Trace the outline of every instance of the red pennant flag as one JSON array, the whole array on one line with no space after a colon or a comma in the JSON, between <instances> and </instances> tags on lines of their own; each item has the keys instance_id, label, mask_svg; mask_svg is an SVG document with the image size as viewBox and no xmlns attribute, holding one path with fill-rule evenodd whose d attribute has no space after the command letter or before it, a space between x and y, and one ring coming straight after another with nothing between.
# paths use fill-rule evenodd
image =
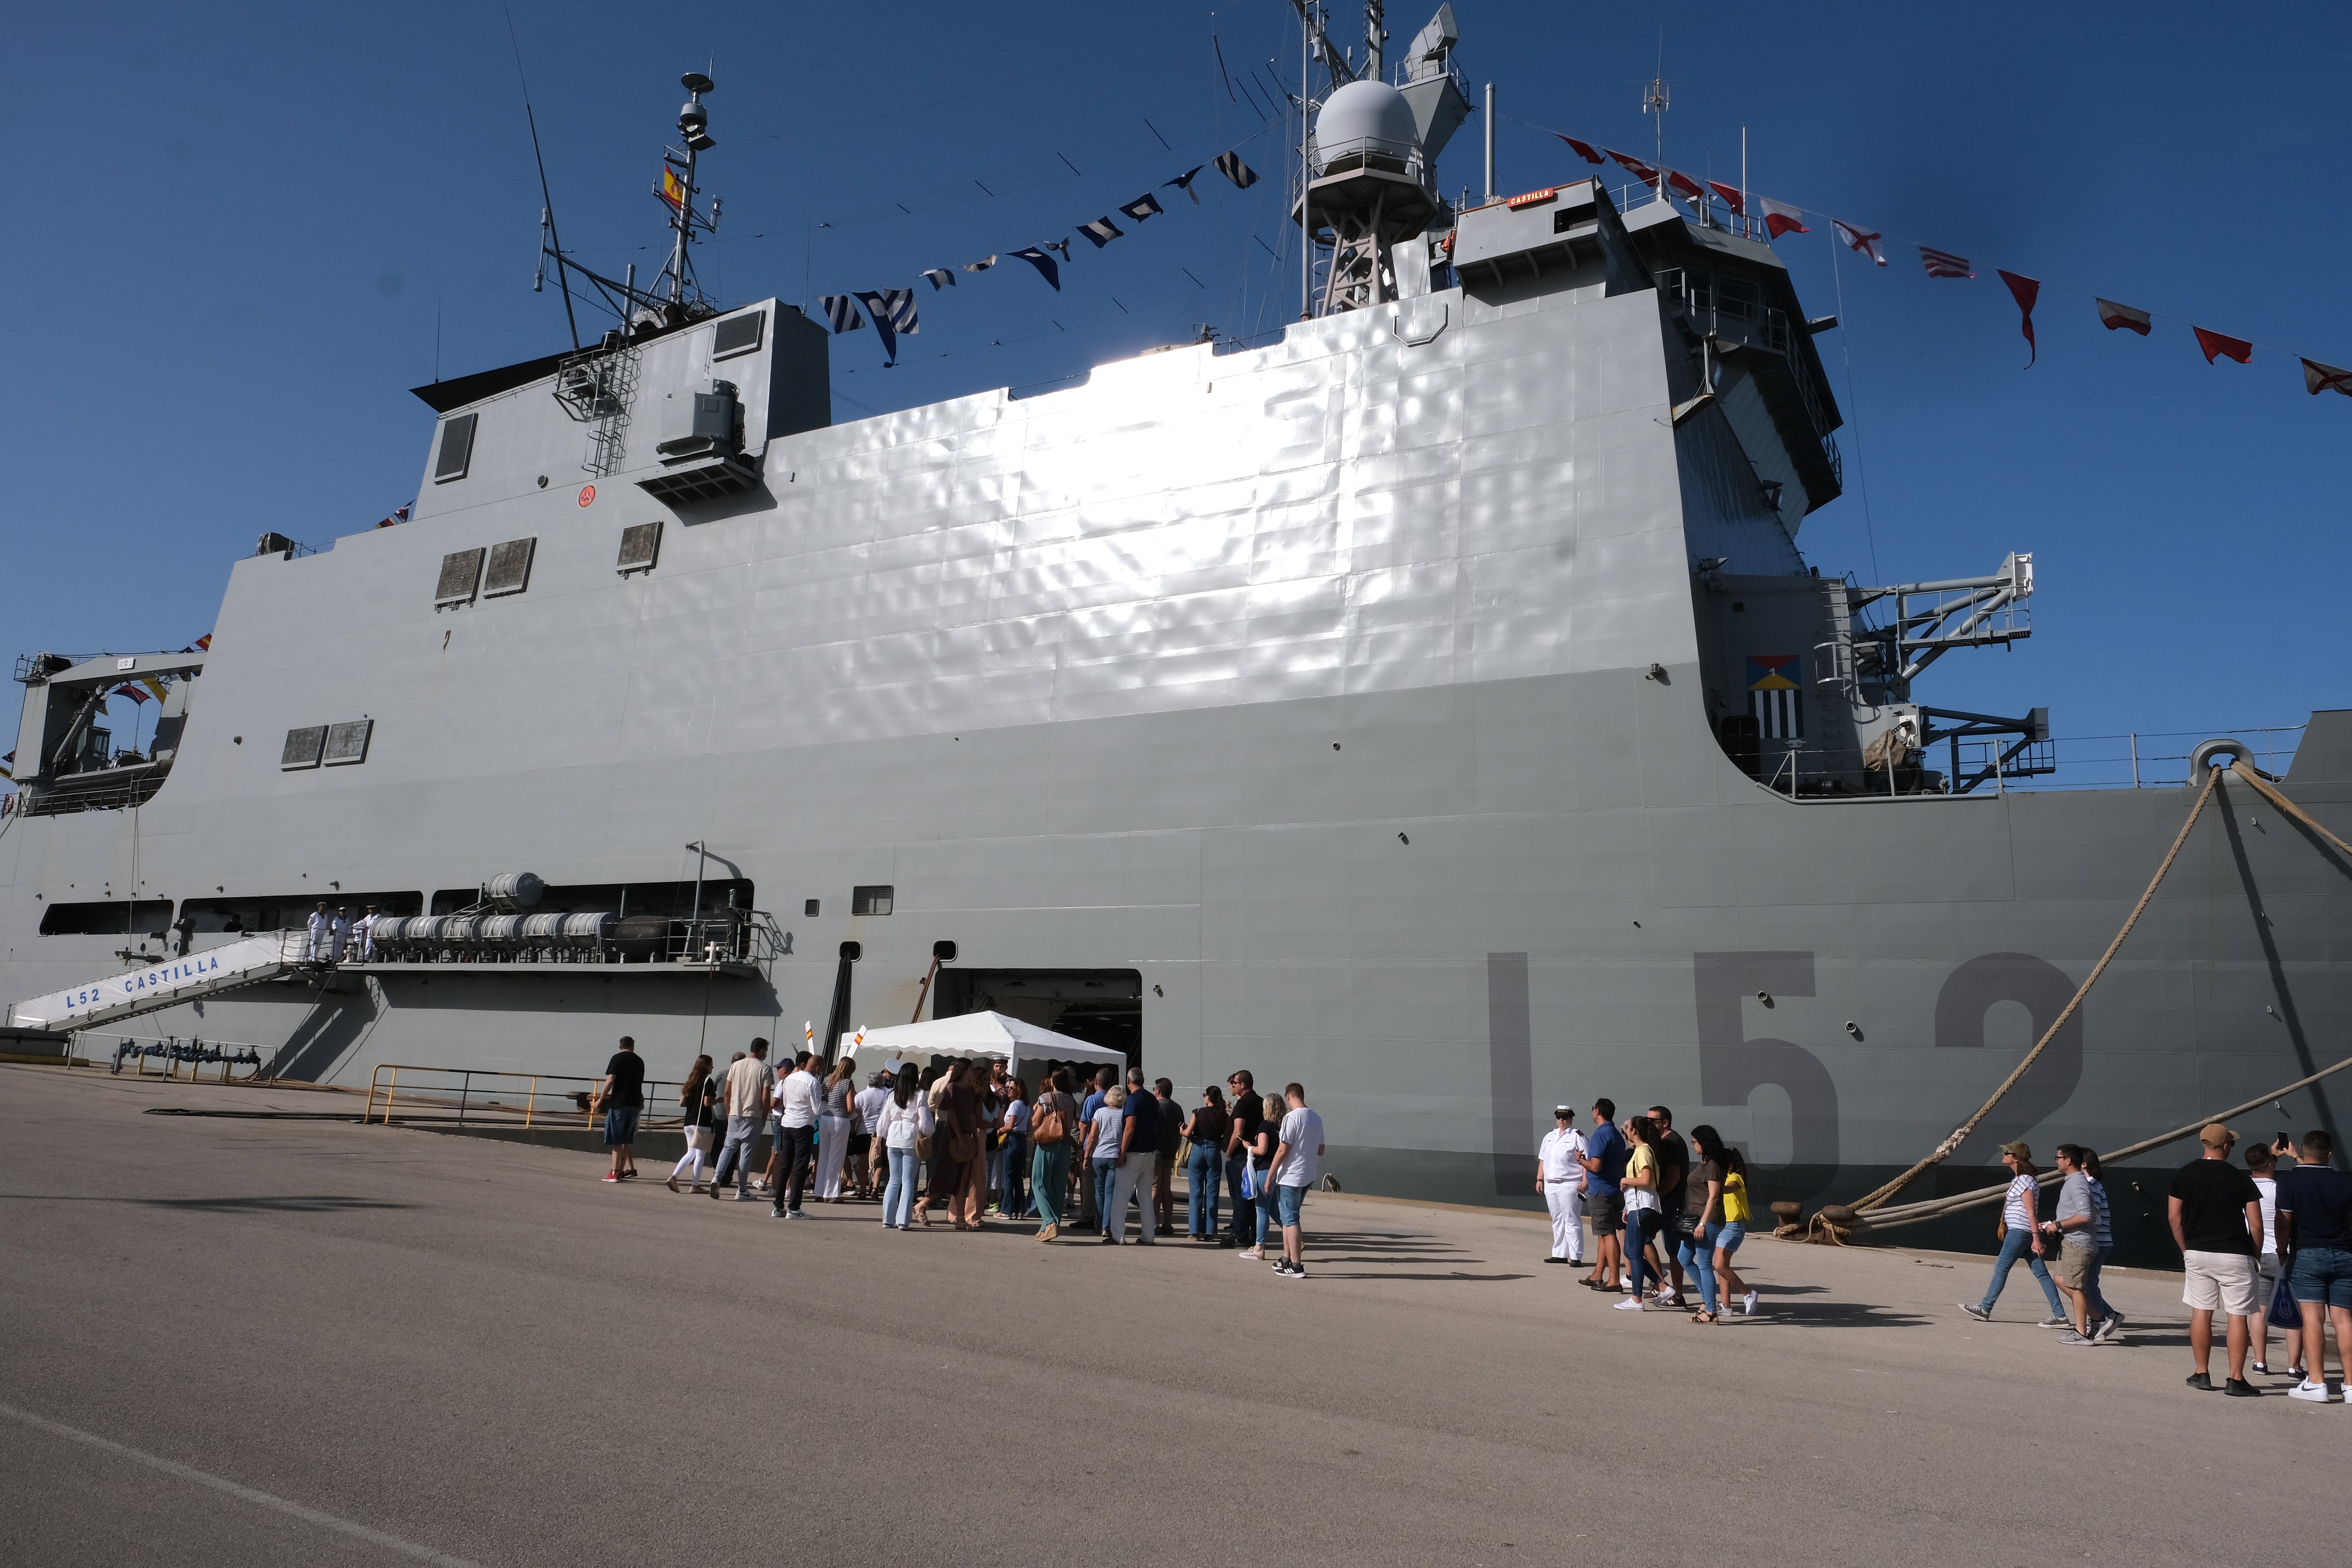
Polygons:
<instances>
[{"instance_id":1,"label":"red pennant flag","mask_svg":"<svg viewBox=\"0 0 2352 1568\"><path fill-rule=\"evenodd\" d=\"M109 696L119 695L127 696L136 703L142 705L150 699L149 694L144 689L130 683L126 683L110 690Z\"/></svg>"},{"instance_id":2,"label":"red pennant flag","mask_svg":"<svg viewBox=\"0 0 2352 1568\"><path fill-rule=\"evenodd\" d=\"M2151 331L2151 318L2148 312L2103 299L2094 299L2103 324L2109 330L2130 330L2145 338Z\"/></svg>"},{"instance_id":3,"label":"red pennant flag","mask_svg":"<svg viewBox=\"0 0 2352 1568\"><path fill-rule=\"evenodd\" d=\"M1833 231L1852 249L1866 255L1882 268L1887 265L1878 243L1884 237L1876 232L1862 231L1841 221L1833 220Z\"/></svg>"},{"instance_id":4,"label":"red pennant flag","mask_svg":"<svg viewBox=\"0 0 2352 1568\"><path fill-rule=\"evenodd\" d=\"M2029 369L2039 356L2032 320L2032 311L2038 299L2039 282L2034 279L1997 268L1997 274L2010 289L2021 312L2021 331L2030 347Z\"/></svg>"},{"instance_id":5,"label":"red pennant flag","mask_svg":"<svg viewBox=\"0 0 2352 1568\"><path fill-rule=\"evenodd\" d=\"M2226 356L2242 364L2250 363L2252 348L2252 342L2192 326L2192 331L2210 365L2220 356Z\"/></svg>"},{"instance_id":6,"label":"red pennant flag","mask_svg":"<svg viewBox=\"0 0 2352 1568\"><path fill-rule=\"evenodd\" d=\"M1587 142L1563 133L1554 133L1590 163L1598 165L1606 163L1602 154Z\"/></svg>"},{"instance_id":7,"label":"red pennant flag","mask_svg":"<svg viewBox=\"0 0 2352 1568\"><path fill-rule=\"evenodd\" d=\"M2313 395L2330 390L2352 397L2352 372L2303 359L2302 363L2305 371L2307 391Z\"/></svg>"},{"instance_id":8,"label":"red pennant flag","mask_svg":"<svg viewBox=\"0 0 2352 1568\"><path fill-rule=\"evenodd\" d=\"M1709 185L1718 197L1724 201L1736 215L1745 216L1745 203L1743 195L1738 189L1720 183L1709 181Z\"/></svg>"},{"instance_id":9,"label":"red pennant flag","mask_svg":"<svg viewBox=\"0 0 2352 1568\"><path fill-rule=\"evenodd\" d=\"M1608 155L1649 185L1655 187L1658 182L1657 172L1645 163L1613 150L1608 150Z\"/></svg>"},{"instance_id":10,"label":"red pennant flag","mask_svg":"<svg viewBox=\"0 0 2352 1568\"><path fill-rule=\"evenodd\" d=\"M1809 233L1809 229L1801 221L1801 210L1765 198L1758 197L1759 208L1764 216L1770 237L1777 238L1790 232Z\"/></svg>"},{"instance_id":11,"label":"red pennant flag","mask_svg":"<svg viewBox=\"0 0 2352 1568\"><path fill-rule=\"evenodd\" d=\"M208 650L214 636L209 633L196 640L195 647L202 650Z\"/></svg>"},{"instance_id":12,"label":"red pennant flag","mask_svg":"<svg viewBox=\"0 0 2352 1568\"><path fill-rule=\"evenodd\" d=\"M1678 172L1668 170L1666 175L1669 186L1675 192L1693 200L1702 199L1706 194L1703 187L1696 182Z\"/></svg>"}]
</instances>

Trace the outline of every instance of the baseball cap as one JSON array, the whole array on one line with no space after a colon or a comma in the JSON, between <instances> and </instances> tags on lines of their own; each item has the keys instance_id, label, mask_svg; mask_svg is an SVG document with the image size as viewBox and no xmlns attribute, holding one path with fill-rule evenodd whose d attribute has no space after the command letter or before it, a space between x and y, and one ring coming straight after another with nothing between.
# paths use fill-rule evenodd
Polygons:
<instances>
[{"instance_id":1,"label":"baseball cap","mask_svg":"<svg viewBox=\"0 0 2352 1568\"><path fill-rule=\"evenodd\" d=\"M2220 1122L2211 1122L2203 1127L2200 1134L2200 1141L2206 1147L2218 1148L2227 1147L2237 1141L2234 1133Z\"/></svg>"},{"instance_id":2,"label":"baseball cap","mask_svg":"<svg viewBox=\"0 0 2352 1568\"><path fill-rule=\"evenodd\" d=\"M2030 1145L2022 1141L2012 1141L2000 1146L2000 1152L2021 1159L2030 1158Z\"/></svg>"}]
</instances>

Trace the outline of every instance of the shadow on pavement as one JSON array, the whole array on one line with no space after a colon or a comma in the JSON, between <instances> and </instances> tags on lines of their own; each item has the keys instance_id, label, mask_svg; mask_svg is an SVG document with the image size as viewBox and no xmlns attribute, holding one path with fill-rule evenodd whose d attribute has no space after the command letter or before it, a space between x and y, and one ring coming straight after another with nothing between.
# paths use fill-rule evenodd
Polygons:
<instances>
[{"instance_id":1,"label":"shadow on pavement","mask_svg":"<svg viewBox=\"0 0 2352 1568\"><path fill-rule=\"evenodd\" d=\"M405 1210L418 1205L371 1198L326 1195L309 1196L288 1194L258 1197L165 1198L0 1194L0 1201L50 1203L85 1203L121 1204L199 1211L233 1212L331 1213L365 1210Z\"/></svg>"}]
</instances>

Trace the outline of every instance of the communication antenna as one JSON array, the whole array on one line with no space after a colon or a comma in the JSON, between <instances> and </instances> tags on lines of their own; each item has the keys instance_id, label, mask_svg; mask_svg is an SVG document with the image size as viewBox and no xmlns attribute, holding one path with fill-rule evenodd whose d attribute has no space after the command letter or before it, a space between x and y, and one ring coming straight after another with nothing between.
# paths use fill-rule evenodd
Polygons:
<instances>
[{"instance_id":1,"label":"communication antenna","mask_svg":"<svg viewBox=\"0 0 2352 1568\"><path fill-rule=\"evenodd\" d=\"M1666 200L1667 185L1663 148L1664 118L1671 104L1667 81L1659 74L1644 87L1643 112L1655 116L1656 195L1658 200Z\"/></svg>"},{"instance_id":2,"label":"communication antenna","mask_svg":"<svg viewBox=\"0 0 2352 1568\"><path fill-rule=\"evenodd\" d=\"M688 248L695 241L696 229L715 233L720 209L715 198L708 218L696 211L695 198L698 192L696 177L698 154L717 145L707 132L708 115L701 99L716 86L709 74L688 71L679 79L690 96L680 110L677 126L685 142L684 150L666 149L664 183L655 190L672 209L669 224L674 235L671 257L651 291L657 296L665 294L669 304L683 309L689 289L698 300L701 293L694 279Z\"/></svg>"}]
</instances>

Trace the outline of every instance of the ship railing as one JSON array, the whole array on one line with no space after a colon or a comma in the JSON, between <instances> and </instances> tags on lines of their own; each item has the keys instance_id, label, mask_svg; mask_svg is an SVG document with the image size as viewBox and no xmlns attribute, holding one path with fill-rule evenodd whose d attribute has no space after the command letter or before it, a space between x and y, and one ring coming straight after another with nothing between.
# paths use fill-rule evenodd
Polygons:
<instances>
[{"instance_id":1,"label":"ship railing","mask_svg":"<svg viewBox=\"0 0 2352 1568\"><path fill-rule=\"evenodd\" d=\"M2020 793L2185 787L2194 748L2206 740L2226 738L2246 745L2248 757L2267 774L2283 775L2290 765L2306 723L2158 732L2142 731L2021 740L2016 736L1956 740L1952 775L1927 767L1927 754L1913 786L1889 794L1881 773L1859 790L1840 785L1854 769L1819 762L1822 752L1804 742L1790 743L1756 781L1761 786L1801 805L1851 804L1868 800L1909 802L1977 800ZM1981 777L1981 786L1953 790L1954 775L1964 783ZM2060 748L2063 747L2064 774L2060 777Z\"/></svg>"},{"instance_id":2,"label":"ship railing","mask_svg":"<svg viewBox=\"0 0 2352 1568\"><path fill-rule=\"evenodd\" d=\"M139 1037L101 1029L83 1033L115 1037L115 1045L106 1059L113 1074L121 1075L128 1065L133 1076L179 1079L184 1063L189 1081L206 1081L210 1068L219 1068L217 1082L256 1082L275 1048L250 1042L224 1041L173 1036ZM70 1048L65 1054L67 1067L75 1065ZM149 1061L160 1062L160 1069L150 1071Z\"/></svg>"},{"instance_id":3,"label":"ship railing","mask_svg":"<svg viewBox=\"0 0 2352 1568\"><path fill-rule=\"evenodd\" d=\"M599 1126L596 1093L604 1078L404 1064L380 1064L373 1069L362 1121L393 1125L396 1106L403 1124L440 1123L469 1128L596 1131ZM675 1108L683 1082L647 1079L642 1088L646 1111L639 1125L646 1131L682 1128L683 1113ZM671 1106L667 1113L656 1113L656 1107Z\"/></svg>"}]
</instances>

